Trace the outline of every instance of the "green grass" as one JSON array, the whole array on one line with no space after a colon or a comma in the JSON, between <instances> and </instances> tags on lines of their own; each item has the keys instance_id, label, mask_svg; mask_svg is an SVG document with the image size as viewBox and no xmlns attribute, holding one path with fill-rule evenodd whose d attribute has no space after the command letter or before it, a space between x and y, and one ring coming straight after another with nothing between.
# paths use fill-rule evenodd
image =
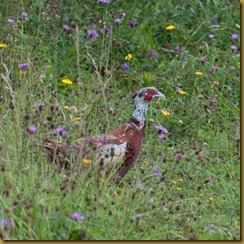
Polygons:
<instances>
[{"instance_id":1,"label":"green grass","mask_svg":"<svg viewBox=\"0 0 244 244\"><path fill-rule=\"evenodd\" d=\"M98 240L240 240L240 59L239 40L231 40L231 34L239 34L240 14L238 1L140 1L125 1L113 0L108 4L99 4L95 1L27 1L3 1L0 11L1 33L0 43L7 44L7 48L0 48L0 170L0 221L7 220L13 224L8 229L0 222L0 239L67 240L75 239ZM110 131L123 123L133 112L132 96L134 91L146 86L154 86L167 96L167 101L159 101L151 105L147 118L147 125L140 154L135 165L122 180L120 185L112 184L106 178L97 185L96 180L96 167L93 163L67 171L48 163L45 152L37 145L49 137L65 142L75 140L82 136L95 135ZM160 141L154 126L161 124L168 129L166 140ZM62 125L68 133L68 137L54 136L52 130ZM118 9L122 9L126 14L120 25L114 24L114 19L119 17ZM86 218L82 221L74 221L68 216L77 211ZM87 36L87 30L95 28L99 35L94 41ZM28 63L29 67L23 75L18 67L19 63ZM31 135L27 130L28 125L35 125L38 131ZM65 85L61 81L64 77L73 81L73 85ZM180 94L176 90L179 81L185 94ZM124 72L123 65L127 62L131 68L128 73ZM161 179L152 171L155 166L162 174ZM103 29L105 25L111 29L112 34L105 34ZM133 28L127 24L128 19L133 19L136 24ZM28 21L21 18L21 12L28 12ZM183 158L177 161L176 151L182 152ZM156 51L157 57L149 57L149 50ZM210 16L217 20L218 26L211 24ZM125 57L129 52L134 57L130 60L125 61ZM160 110L171 111L170 116L164 116ZM68 31L62 30L65 23L72 28ZM166 30L167 25L174 25L175 29L171 31ZM237 45L237 51L231 52L230 45ZM215 74L209 71L213 65L217 67ZM203 56L208 57L204 63L199 60ZM39 109L37 103L45 103L44 107ZM208 34L214 34L214 40L209 39ZM60 104L57 109L53 108L54 103ZM9 17L14 20L13 24L8 22ZM206 184L209 176L213 181ZM137 214L141 214L141 219L136 219ZM180 52L174 50L180 45ZM141 188L134 185L140 182ZM74 121L77 116L81 121ZM203 72L199 77L197 71ZM72 108L67 110L64 106Z\"/></svg>"}]
</instances>

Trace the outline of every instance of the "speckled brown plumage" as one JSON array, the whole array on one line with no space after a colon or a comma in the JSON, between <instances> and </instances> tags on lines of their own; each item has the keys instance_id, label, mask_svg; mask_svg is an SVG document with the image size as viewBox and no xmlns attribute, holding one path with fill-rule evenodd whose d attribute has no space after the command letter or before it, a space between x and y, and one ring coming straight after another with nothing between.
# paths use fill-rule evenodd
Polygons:
<instances>
[{"instance_id":1,"label":"speckled brown plumage","mask_svg":"<svg viewBox=\"0 0 244 244\"><path fill-rule=\"evenodd\" d=\"M66 144L50 139L45 140L43 144L44 147L47 151L49 161L68 167L70 163L69 155L74 154L77 156L77 162L82 163L83 158L90 159L94 153L97 161L101 168L110 168L112 165L115 170L113 178L114 182L119 182L126 174L131 167L133 166L141 147L142 138L146 124L145 118L149 103L157 98L165 99L165 96L156 89L157 88L149 87L140 90L135 98L135 109L132 118L128 119L124 124L115 130L109 133L97 136L82 138Z\"/></svg>"}]
</instances>

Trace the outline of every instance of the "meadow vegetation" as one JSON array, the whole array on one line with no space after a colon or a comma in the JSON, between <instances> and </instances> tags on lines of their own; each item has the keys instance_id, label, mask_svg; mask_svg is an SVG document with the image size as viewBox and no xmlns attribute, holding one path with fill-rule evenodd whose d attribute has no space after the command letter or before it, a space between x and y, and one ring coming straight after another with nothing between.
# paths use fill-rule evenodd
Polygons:
<instances>
[{"instance_id":1,"label":"meadow vegetation","mask_svg":"<svg viewBox=\"0 0 244 244\"><path fill-rule=\"evenodd\" d=\"M74 0L70 1L28 0L23 1L3 0L0 9L1 32L0 39L0 239L69 240L240 240L240 10L239 1L214 0L196 1L173 0L169 1ZM40 146L44 139L53 138L63 142L69 142L81 137L100 134L116 128L133 114L133 92L147 86L157 87L168 99L151 104L147 119L147 125L140 154L134 166L119 184L112 184L105 177L96 182L96 167L93 162L86 162L84 171L59 169L56 165L48 163L45 152Z\"/></svg>"}]
</instances>

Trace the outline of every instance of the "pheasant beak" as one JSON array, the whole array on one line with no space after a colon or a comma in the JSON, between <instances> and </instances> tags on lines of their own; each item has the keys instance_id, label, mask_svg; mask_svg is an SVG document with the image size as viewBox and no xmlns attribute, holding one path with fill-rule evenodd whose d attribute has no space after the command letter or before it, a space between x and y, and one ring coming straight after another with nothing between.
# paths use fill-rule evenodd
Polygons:
<instances>
[{"instance_id":1,"label":"pheasant beak","mask_svg":"<svg viewBox=\"0 0 244 244\"><path fill-rule=\"evenodd\" d=\"M161 93L159 91L152 97L155 99L161 98L161 99L165 100L166 99L165 95Z\"/></svg>"}]
</instances>

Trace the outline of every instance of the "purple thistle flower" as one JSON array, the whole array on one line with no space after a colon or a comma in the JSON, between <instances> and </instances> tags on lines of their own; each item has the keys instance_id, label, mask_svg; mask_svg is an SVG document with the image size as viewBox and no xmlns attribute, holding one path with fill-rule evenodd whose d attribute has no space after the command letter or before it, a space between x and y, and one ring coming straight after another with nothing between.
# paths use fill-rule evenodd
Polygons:
<instances>
[{"instance_id":1,"label":"purple thistle flower","mask_svg":"<svg viewBox=\"0 0 244 244\"><path fill-rule=\"evenodd\" d=\"M0 228L2 228L2 226L4 230L9 230L12 226L12 222L5 219L4 218L1 222L0 220Z\"/></svg>"},{"instance_id":2,"label":"purple thistle flower","mask_svg":"<svg viewBox=\"0 0 244 244\"><path fill-rule=\"evenodd\" d=\"M162 125L158 125L158 126L153 127L158 130L158 132L168 133L168 130L164 127Z\"/></svg>"},{"instance_id":3,"label":"purple thistle flower","mask_svg":"<svg viewBox=\"0 0 244 244\"><path fill-rule=\"evenodd\" d=\"M87 30L88 35L91 39L96 40L98 36L97 32L94 30L89 30L91 29Z\"/></svg>"},{"instance_id":4,"label":"purple thistle flower","mask_svg":"<svg viewBox=\"0 0 244 244\"><path fill-rule=\"evenodd\" d=\"M81 214L76 212L72 214L69 216L69 217L74 220L77 221L83 221L85 217Z\"/></svg>"},{"instance_id":5,"label":"purple thistle flower","mask_svg":"<svg viewBox=\"0 0 244 244\"><path fill-rule=\"evenodd\" d=\"M200 56L200 61L202 61L204 63L206 60L206 56L202 56L201 58Z\"/></svg>"},{"instance_id":6,"label":"purple thistle flower","mask_svg":"<svg viewBox=\"0 0 244 244\"><path fill-rule=\"evenodd\" d=\"M214 35L213 34L209 34L208 38L209 37L211 39L215 38L214 37Z\"/></svg>"},{"instance_id":7,"label":"purple thistle flower","mask_svg":"<svg viewBox=\"0 0 244 244\"><path fill-rule=\"evenodd\" d=\"M30 134L32 134L36 133L37 130L35 126L33 125L29 125L27 129Z\"/></svg>"},{"instance_id":8,"label":"purple thistle flower","mask_svg":"<svg viewBox=\"0 0 244 244\"><path fill-rule=\"evenodd\" d=\"M64 26L63 24L63 28L65 31L69 31L71 29L69 25L65 24Z\"/></svg>"},{"instance_id":9,"label":"purple thistle flower","mask_svg":"<svg viewBox=\"0 0 244 244\"><path fill-rule=\"evenodd\" d=\"M137 220L140 220L142 217L142 215L140 214L138 214L135 216Z\"/></svg>"},{"instance_id":10,"label":"purple thistle flower","mask_svg":"<svg viewBox=\"0 0 244 244\"><path fill-rule=\"evenodd\" d=\"M238 48L234 45L231 45L230 48L234 53L237 49Z\"/></svg>"},{"instance_id":11,"label":"purple thistle flower","mask_svg":"<svg viewBox=\"0 0 244 244\"><path fill-rule=\"evenodd\" d=\"M52 131L56 134L59 134L63 132L64 130L64 128L63 127L59 127L56 129Z\"/></svg>"},{"instance_id":12,"label":"purple thistle flower","mask_svg":"<svg viewBox=\"0 0 244 244\"><path fill-rule=\"evenodd\" d=\"M231 71L235 71L237 69L233 66L230 67Z\"/></svg>"},{"instance_id":13,"label":"purple thistle flower","mask_svg":"<svg viewBox=\"0 0 244 244\"><path fill-rule=\"evenodd\" d=\"M124 72L127 74L129 71L130 69L131 71L131 67L126 63L124 63L123 68L124 68Z\"/></svg>"},{"instance_id":14,"label":"purple thistle flower","mask_svg":"<svg viewBox=\"0 0 244 244\"><path fill-rule=\"evenodd\" d=\"M43 103L37 103L37 107L42 108L46 105Z\"/></svg>"},{"instance_id":15,"label":"purple thistle flower","mask_svg":"<svg viewBox=\"0 0 244 244\"><path fill-rule=\"evenodd\" d=\"M239 38L240 37L236 34L232 34L231 37L232 40L238 40Z\"/></svg>"},{"instance_id":16,"label":"purple thistle flower","mask_svg":"<svg viewBox=\"0 0 244 244\"><path fill-rule=\"evenodd\" d=\"M208 180L207 178L206 183L210 183L214 181L213 180L211 177L208 177Z\"/></svg>"},{"instance_id":17,"label":"purple thistle flower","mask_svg":"<svg viewBox=\"0 0 244 244\"><path fill-rule=\"evenodd\" d=\"M159 140L163 140L166 139L165 133L164 135L163 133L159 135Z\"/></svg>"},{"instance_id":18,"label":"purple thistle flower","mask_svg":"<svg viewBox=\"0 0 244 244\"><path fill-rule=\"evenodd\" d=\"M154 50L150 50L149 53L150 56L152 57L156 57L157 55L157 54Z\"/></svg>"},{"instance_id":19,"label":"purple thistle flower","mask_svg":"<svg viewBox=\"0 0 244 244\"><path fill-rule=\"evenodd\" d=\"M106 33L111 34L111 32L110 28L106 27L104 28L105 32Z\"/></svg>"},{"instance_id":20,"label":"purple thistle flower","mask_svg":"<svg viewBox=\"0 0 244 244\"><path fill-rule=\"evenodd\" d=\"M28 14L25 12L24 11L21 15L23 19L28 20Z\"/></svg>"},{"instance_id":21,"label":"purple thistle flower","mask_svg":"<svg viewBox=\"0 0 244 244\"><path fill-rule=\"evenodd\" d=\"M176 155L177 160L180 160L182 158L182 154L179 150L178 152L177 150Z\"/></svg>"},{"instance_id":22,"label":"purple thistle flower","mask_svg":"<svg viewBox=\"0 0 244 244\"><path fill-rule=\"evenodd\" d=\"M19 67L18 65L19 69L23 70L22 71L26 69L29 65L28 63L21 63L20 65L19 63Z\"/></svg>"},{"instance_id":23,"label":"purple thistle flower","mask_svg":"<svg viewBox=\"0 0 244 244\"><path fill-rule=\"evenodd\" d=\"M182 88L183 86L179 81L177 84L178 87Z\"/></svg>"},{"instance_id":24,"label":"purple thistle flower","mask_svg":"<svg viewBox=\"0 0 244 244\"><path fill-rule=\"evenodd\" d=\"M161 177L161 174L159 170L155 167L151 170L153 170L155 174L159 177Z\"/></svg>"},{"instance_id":25,"label":"purple thistle flower","mask_svg":"<svg viewBox=\"0 0 244 244\"><path fill-rule=\"evenodd\" d=\"M135 95L133 96L137 96L139 92L138 90L134 90L133 94Z\"/></svg>"},{"instance_id":26,"label":"purple thistle flower","mask_svg":"<svg viewBox=\"0 0 244 244\"><path fill-rule=\"evenodd\" d=\"M176 46L175 49L176 52L180 52L180 46Z\"/></svg>"},{"instance_id":27,"label":"purple thistle flower","mask_svg":"<svg viewBox=\"0 0 244 244\"><path fill-rule=\"evenodd\" d=\"M213 224L211 224L210 227L211 229L215 229L216 226Z\"/></svg>"},{"instance_id":28,"label":"purple thistle flower","mask_svg":"<svg viewBox=\"0 0 244 244\"><path fill-rule=\"evenodd\" d=\"M56 102L53 106L54 108L58 108L59 106L58 102L57 104Z\"/></svg>"},{"instance_id":29,"label":"purple thistle flower","mask_svg":"<svg viewBox=\"0 0 244 244\"><path fill-rule=\"evenodd\" d=\"M15 22L13 19L9 18L7 21L12 24Z\"/></svg>"},{"instance_id":30,"label":"purple thistle flower","mask_svg":"<svg viewBox=\"0 0 244 244\"><path fill-rule=\"evenodd\" d=\"M131 26L132 28L135 24L135 21L131 19L132 20L128 20L127 24Z\"/></svg>"},{"instance_id":31,"label":"purple thistle flower","mask_svg":"<svg viewBox=\"0 0 244 244\"><path fill-rule=\"evenodd\" d=\"M210 72L215 73L217 71L217 67L215 66L211 66L210 71Z\"/></svg>"},{"instance_id":32,"label":"purple thistle flower","mask_svg":"<svg viewBox=\"0 0 244 244\"><path fill-rule=\"evenodd\" d=\"M218 23L216 19L214 19L211 15L210 20L213 25L218 25Z\"/></svg>"},{"instance_id":33,"label":"purple thistle flower","mask_svg":"<svg viewBox=\"0 0 244 244\"><path fill-rule=\"evenodd\" d=\"M121 23L122 22L121 19L118 18L114 20L114 23L118 24L117 25Z\"/></svg>"}]
</instances>

